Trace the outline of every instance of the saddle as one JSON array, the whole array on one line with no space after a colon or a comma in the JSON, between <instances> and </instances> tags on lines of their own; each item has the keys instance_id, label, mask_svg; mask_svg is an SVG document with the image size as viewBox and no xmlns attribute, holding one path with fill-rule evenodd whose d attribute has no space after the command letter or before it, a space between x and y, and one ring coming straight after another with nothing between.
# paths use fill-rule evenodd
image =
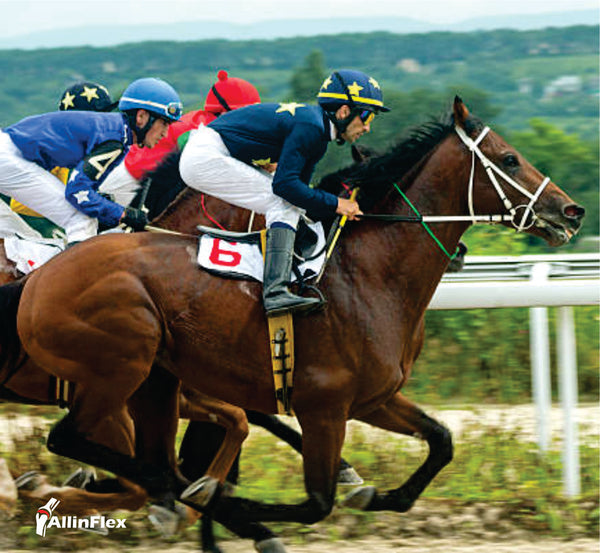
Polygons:
<instances>
[{"instance_id":1,"label":"saddle","mask_svg":"<svg viewBox=\"0 0 600 553\"><path fill-rule=\"evenodd\" d=\"M318 235L316 231L312 229L304 218L301 218L296 232L296 237L294 247L294 252L296 257L301 260L307 260L312 258L315 254L318 242ZM264 231L240 232L236 232L200 225L196 228L203 234L230 242L237 242L247 244L257 244L262 247L262 236Z\"/></svg>"},{"instance_id":2,"label":"saddle","mask_svg":"<svg viewBox=\"0 0 600 553\"><path fill-rule=\"evenodd\" d=\"M294 355L294 343L293 320L291 313L286 313L275 316L267 317L269 330L271 358L276 402L278 414L294 415L291 406L291 398L293 387ZM211 238L250 246L261 251L256 262L260 264L261 272L266 242L266 230L255 232L234 232L201 226L197 226L198 230L203 234ZM322 247L318 251L319 235L302 218L296 234L295 247L295 267L309 260L316 258L324 258L324 235L322 239ZM302 273L301 267L295 269L296 277L302 278L302 274L309 278L316 275L319 270L307 269L306 273ZM241 262L225 276L240 278ZM202 245L200 245L199 264L210 271L203 262ZM225 256L232 265L236 257L231 252L231 257ZM240 248L237 253L245 251Z\"/></svg>"}]
</instances>

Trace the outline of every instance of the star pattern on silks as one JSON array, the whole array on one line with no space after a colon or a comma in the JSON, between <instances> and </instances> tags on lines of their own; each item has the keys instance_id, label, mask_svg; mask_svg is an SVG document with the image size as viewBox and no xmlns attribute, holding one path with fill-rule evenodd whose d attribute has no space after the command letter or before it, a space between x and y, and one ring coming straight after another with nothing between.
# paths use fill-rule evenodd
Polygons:
<instances>
[{"instance_id":1,"label":"star pattern on silks","mask_svg":"<svg viewBox=\"0 0 600 553\"><path fill-rule=\"evenodd\" d=\"M267 159L262 159L252 160L252 164L258 167L265 167L263 166L271 165L271 158L265 158Z\"/></svg>"},{"instance_id":2,"label":"star pattern on silks","mask_svg":"<svg viewBox=\"0 0 600 553\"><path fill-rule=\"evenodd\" d=\"M97 93L98 89L97 87L93 87L91 88L84 85L84 90L80 94L80 96L85 97L89 104L95 97L95 99L99 99L99 97Z\"/></svg>"},{"instance_id":3,"label":"star pattern on silks","mask_svg":"<svg viewBox=\"0 0 600 553\"><path fill-rule=\"evenodd\" d=\"M374 88L379 89L380 89L380 85L379 84L374 78L370 77L369 80L369 82Z\"/></svg>"},{"instance_id":4,"label":"star pattern on silks","mask_svg":"<svg viewBox=\"0 0 600 553\"><path fill-rule=\"evenodd\" d=\"M76 169L73 169L70 174L69 177L68 181L71 182L74 180L79 173L80 172Z\"/></svg>"},{"instance_id":5,"label":"star pattern on silks","mask_svg":"<svg viewBox=\"0 0 600 553\"><path fill-rule=\"evenodd\" d=\"M73 100L75 99L75 95L74 95L67 91L64 96L64 97L61 101L64 110L68 110L70 108L74 108L74 104Z\"/></svg>"},{"instance_id":6,"label":"star pattern on silks","mask_svg":"<svg viewBox=\"0 0 600 553\"><path fill-rule=\"evenodd\" d=\"M276 113L279 113L288 112L293 116L295 116L295 112L297 108L304 107L305 107L305 104L298 103L294 102L289 102L291 103L280 103L279 107L276 111Z\"/></svg>"},{"instance_id":7,"label":"star pattern on silks","mask_svg":"<svg viewBox=\"0 0 600 553\"><path fill-rule=\"evenodd\" d=\"M328 76L323 83L321 87L321 89L327 89L329 85L333 83L332 79Z\"/></svg>"},{"instance_id":8,"label":"star pattern on silks","mask_svg":"<svg viewBox=\"0 0 600 553\"><path fill-rule=\"evenodd\" d=\"M353 96L360 97L360 90L363 90L364 87L360 86L355 80L352 84L347 87L352 97Z\"/></svg>"},{"instance_id":9,"label":"star pattern on silks","mask_svg":"<svg viewBox=\"0 0 600 553\"><path fill-rule=\"evenodd\" d=\"M85 202L89 202L90 201L89 196L89 190L82 190L72 195L76 198L78 204L81 204Z\"/></svg>"}]
</instances>

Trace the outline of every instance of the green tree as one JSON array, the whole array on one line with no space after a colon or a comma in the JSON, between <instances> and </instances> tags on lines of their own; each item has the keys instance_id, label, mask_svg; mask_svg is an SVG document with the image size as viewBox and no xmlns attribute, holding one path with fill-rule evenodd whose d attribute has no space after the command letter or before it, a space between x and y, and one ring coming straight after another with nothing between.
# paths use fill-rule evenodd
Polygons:
<instances>
[{"instance_id":1,"label":"green tree","mask_svg":"<svg viewBox=\"0 0 600 553\"><path fill-rule=\"evenodd\" d=\"M293 100L306 102L314 102L317 93L321 85L328 73L325 67L323 53L319 50L312 50L306 57L303 64L295 70L290 80L290 86Z\"/></svg>"}]
</instances>

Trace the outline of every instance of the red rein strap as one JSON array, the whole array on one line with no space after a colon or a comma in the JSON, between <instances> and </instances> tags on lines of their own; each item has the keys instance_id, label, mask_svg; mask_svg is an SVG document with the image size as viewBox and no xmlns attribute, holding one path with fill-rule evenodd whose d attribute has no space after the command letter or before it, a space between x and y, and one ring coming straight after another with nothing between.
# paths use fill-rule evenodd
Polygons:
<instances>
[{"instance_id":1,"label":"red rein strap","mask_svg":"<svg viewBox=\"0 0 600 553\"><path fill-rule=\"evenodd\" d=\"M204 213L207 218L214 224L219 228L222 230L227 230L220 223L209 214L206 208L205 203L205 196L203 193L201 196L201 206Z\"/></svg>"}]
</instances>

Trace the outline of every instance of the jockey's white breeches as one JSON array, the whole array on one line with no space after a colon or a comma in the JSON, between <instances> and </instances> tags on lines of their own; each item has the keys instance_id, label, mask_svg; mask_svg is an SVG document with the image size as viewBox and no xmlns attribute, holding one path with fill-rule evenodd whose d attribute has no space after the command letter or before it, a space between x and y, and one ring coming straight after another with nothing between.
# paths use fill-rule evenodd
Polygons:
<instances>
[{"instance_id":1,"label":"jockey's white breeches","mask_svg":"<svg viewBox=\"0 0 600 553\"><path fill-rule=\"evenodd\" d=\"M129 206L135 197L138 191L141 187L141 183L130 174L126 168L123 161L118 166L111 170L99 188L99 192L111 195L115 203L125 206Z\"/></svg>"},{"instance_id":2,"label":"jockey's white breeches","mask_svg":"<svg viewBox=\"0 0 600 553\"><path fill-rule=\"evenodd\" d=\"M192 132L181 156L179 168L182 179L190 187L223 200L234 205L265 215L267 228L275 222L286 223L295 229L303 211L272 192L272 175L252 167L232 157L218 133L209 127L201 126Z\"/></svg>"},{"instance_id":3,"label":"jockey's white breeches","mask_svg":"<svg viewBox=\"0 0 600 553\"><path fill-rule=\"evenodd\" d=\"M89 217L72 206L65 197L65 186L53 175L34 163L24 159L20 151L5 132L0 131L0 192L15 199L48 219L64 229L68 241L80 241L97 235L97 219Z\"/></svg>"}]
</instances>

